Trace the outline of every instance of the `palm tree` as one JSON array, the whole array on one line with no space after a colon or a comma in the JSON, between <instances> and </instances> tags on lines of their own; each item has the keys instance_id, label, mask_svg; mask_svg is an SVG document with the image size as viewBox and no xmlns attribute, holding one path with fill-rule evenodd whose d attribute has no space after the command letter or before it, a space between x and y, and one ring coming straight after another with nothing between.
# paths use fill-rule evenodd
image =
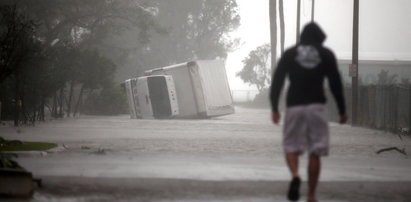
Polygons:
<instances>
[{"instance_id":1,"label":"palm tree","mask_svg":"<svg viewBox=\"0 0 411 202\"><path fill-rule=\"evenodd\" d=\"M311 15L311 21L314 22L314 18L315 14L314 16L315 12L315 0L312 0Z\"/></svg>"},{"instance_id":2,"label":"palm tree","mask_svg":"<svg viewBox=\"0 0 411 202\"><path fill-rule=\"evenodd\" d=\"M271 50L271 72L274 72L274 68L276 64L276 60L277 50L276 51L277 43L277 24L276 20L277 12L276 10L277 4L276 0L269 0L269 8L270 26L270 32Z\"/></svg>"},{"instance_id":3,"label":"palm tree","mask_svg":"<svg viewBox=\"0 0 411 202\"><path fill-rule=\"evenodd\" d=\"M300 10L301 4L301 0L297 0L297 21L296 25L297 23L296 28L296 43L300 42L299 41L300 29L300 18L301 8Z\"/></svg>"},{"instance_id":4,"label":"palm tree","mask_svg":"<svg viewBox=\"0 0 411 202\"><path fill-rule=\"evenodd\" d=\"M279 0L279 10L280 26L280 33L281 37L280 35L281 47L281 55L283 54L284 50L285 37L285 33L284 16L284 11L283 0Z\"/></svg>"}]
</instances>

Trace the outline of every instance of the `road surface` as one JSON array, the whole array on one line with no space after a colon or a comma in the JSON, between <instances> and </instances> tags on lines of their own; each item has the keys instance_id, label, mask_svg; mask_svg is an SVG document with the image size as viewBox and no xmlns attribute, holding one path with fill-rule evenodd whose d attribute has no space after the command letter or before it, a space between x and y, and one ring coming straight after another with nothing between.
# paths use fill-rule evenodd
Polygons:
<instances>
[{"instance_id":1,"label":"road surface","mask_svg":"<svg viewBox=\"0 0 411 202\"><path fill-rule=\"evenodd\" d=\"M0 126L0 136L7 139L17 139L27 141L40 141L55 142L59 144L59 148L46 152L21 153L18 161L35 176L43 179L44 187L36 191L31 201L216 201L286 201L285 194L290 176L284 162L281 144L281 125L272 125L270 118L270 111L266 109L253 109L236 107L236 114L203 120L131 120L127 115L107 117L93 116L51 121L32 127L13 128L7 125ZM330 156L324 159L318 195L320 201L411 201L411 157L392 151L376 154L379 149L396 146L411 153L411 138L407 137L400 138L396 135L374 130L331 123L331 145ZM305 170L306 156L303 156L300 167L302 179L307 180ZM302 188L302 202L305 198L305 183Z\"/></svg>"}]
</instances>

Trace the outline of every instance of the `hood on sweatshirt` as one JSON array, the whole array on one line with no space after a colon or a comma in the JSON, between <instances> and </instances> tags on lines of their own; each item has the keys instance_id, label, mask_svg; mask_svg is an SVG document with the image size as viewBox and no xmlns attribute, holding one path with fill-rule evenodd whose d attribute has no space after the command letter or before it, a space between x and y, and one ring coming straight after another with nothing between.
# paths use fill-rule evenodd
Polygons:
<instances>
[{"instance_id":1,"label":"hood on sweatshirt","mask_svg":"<svg viewBox=\"0 0 411 202\"><path fill-rule=\"evenodd\" d=\"M316 23L312 22L310 23L309 23L304 27L300 37L300 43L303 44L315 44L320 45L325 41L326 37L325 33L322 30Z\"/></svg>"}]
</instances>

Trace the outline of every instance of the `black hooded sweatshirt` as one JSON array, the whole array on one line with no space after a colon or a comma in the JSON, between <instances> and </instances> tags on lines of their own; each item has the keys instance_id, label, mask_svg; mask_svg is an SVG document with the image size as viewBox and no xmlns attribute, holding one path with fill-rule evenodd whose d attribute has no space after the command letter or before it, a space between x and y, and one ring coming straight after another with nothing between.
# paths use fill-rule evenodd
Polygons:
<instances>
[{"instance_id":1,"label":"black hooded sweatshirt","mask_svg":"<svg viewBox=\"0 0 411 202\"><path fill-rule=\"evenodd\" d=\"M278 112L278 104L279 98L286 76L289 76L290 84L288 90L286 103L288 107L320 103L326 103L324 91L324 79L327 77L333 95L336 101L340 115L345 114L345 106L341 78L337 68L336 59L332 51L322 46L326 36L319 26L314 23L310 23L304 27L300 37L300 43L293 47L285 51L277 66L272 78L270 95L272 110L274 112Z\"/></svg>"}]
</instances>

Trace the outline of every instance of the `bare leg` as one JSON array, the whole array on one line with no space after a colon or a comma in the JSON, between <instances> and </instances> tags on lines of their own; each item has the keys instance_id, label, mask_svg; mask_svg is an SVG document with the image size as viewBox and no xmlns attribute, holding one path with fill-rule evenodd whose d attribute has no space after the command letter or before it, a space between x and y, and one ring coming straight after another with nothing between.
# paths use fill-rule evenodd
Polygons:
<instances>
[{"instance_id":1,"label":"bare leg","mask_svg":"<svg viewBox=\"0 0 411 202\"><path fill-rule=\"evenodd\" d=\"M299 153L286 153L286 158L287 164L290 170L292 177L292 181L291 179L290 183L287 196L288 200L293 201L298 201L300 197L299 188L300 190L300 185L301 181L299 177L298 170Z\"/></svg>"},{"instance_id":2,"label":"bare leg","mask_svg":"<svg viewBox=\"0 0 411 202\"><path fill-rule=\"evenodd\" d=\"M316 201L315 195L316 189L317 186L320 173L321 165L321 160L319 156L311 154L309 158L308 173L308 186L309 186L307 202L312 202Z\"/></svg>"},{"instance_id":3,"label":"bare leg","mask_svg":"<svg viewBox=\"0 0 411 202\"><path fill-rule=\"evenodd\" d=\"M286 158L287 164L291 173L292 177L299 177L298 170L299 154L300 153L286 153Z\"/></svg>"}]
</instances>

